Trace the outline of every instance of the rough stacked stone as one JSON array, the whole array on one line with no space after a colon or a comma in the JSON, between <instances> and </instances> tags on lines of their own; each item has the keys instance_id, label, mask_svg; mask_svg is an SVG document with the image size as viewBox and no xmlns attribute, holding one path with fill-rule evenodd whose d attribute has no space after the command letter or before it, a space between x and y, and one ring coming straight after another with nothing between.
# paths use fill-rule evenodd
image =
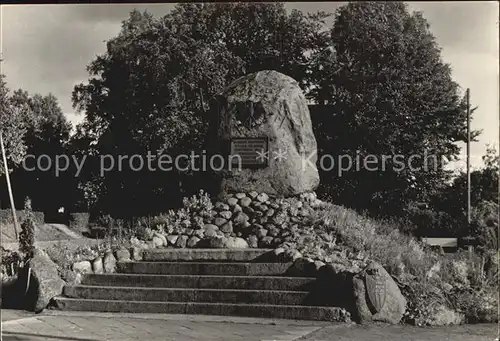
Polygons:
<instances>
[{"instance_id":1,"label":"rough stacked stone","mask_svg":"<svg viewBox=\"0 0 500 341\"><path fill-rule=\"evenodd\" d=\"M187 212L181 212L182 218L173 226L164 226L156 232L149 229L142 234L142 243L151 248L173 247L174 248L216 247L214 245L245 245L241 242L233 243L230 238L241 238L252 248L271 248L276 247L285 242L296 242L309 222L310 215L323 204L316 197L315 192L305 193L291 198L280 198L270 197L267 193L247 192L230 193L215 203L208 213L199 214L195 212L189 212L190 216L185 216ZM211 239L227 238L222 244L219 240L212 242Z\"/></svg>"},{"instance_id":2,"label":"rough stacked stone","mask_svg":"<svg viewBox=\"0 0 500 341\"><path fill-rule=\"evenodd\" d=\"M131 245L130 250L123 247L113 252L109 250L98 256L92 259L76 261L72 266L72 271L81 278L81 275L96 273L94 274L111 273L116 272L116 266L117 262L125 262L142 260L142 254L143 250L148 248L146 243L137 239L134 236L131 240Z\"/></svg>"}]
</instances>

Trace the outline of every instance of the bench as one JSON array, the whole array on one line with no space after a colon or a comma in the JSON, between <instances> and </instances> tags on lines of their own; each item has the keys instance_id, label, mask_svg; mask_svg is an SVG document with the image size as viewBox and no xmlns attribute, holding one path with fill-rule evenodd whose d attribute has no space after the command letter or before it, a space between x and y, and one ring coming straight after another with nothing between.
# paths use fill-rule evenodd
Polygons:
<instances>
[{"instance_id":1,"label":"bench","mask_svg":"<svg viewBox=\"0 0 500 341\"><path fill-rule=\"evenodd\" d=\"M459 238L441 238L427 237L423 237L421 241L431 246L442 248L444 252L456 252L458 249L459 244L458 239Z\"/></svg>"}]
</instances>

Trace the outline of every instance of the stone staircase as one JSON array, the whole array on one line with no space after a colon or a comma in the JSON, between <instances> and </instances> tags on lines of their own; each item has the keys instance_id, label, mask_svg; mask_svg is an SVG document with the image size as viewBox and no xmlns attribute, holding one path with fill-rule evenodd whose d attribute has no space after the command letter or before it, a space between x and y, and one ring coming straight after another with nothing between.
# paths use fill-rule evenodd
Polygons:
<instances>
[{"instance_id":1,"label":"stone staircase","mask_svg":"<svg viewBox=\"0 0 500 341\"><path fill-rule=\"evenodd\" d=\"M290 263L272 262L273 256L272 250L257 249L215 250L211 249L157 249L144 251L143 261L117 263L117 273L105 274L89 274L84 276L80 285L66 286L62 297L55 298L55 307L62 310L137 313L199 314L208 315L258 317L305 320L330 321L346 321L344 309L327 306L314 277L296 277L289 274Z\"/></svg>"}]
</instances>

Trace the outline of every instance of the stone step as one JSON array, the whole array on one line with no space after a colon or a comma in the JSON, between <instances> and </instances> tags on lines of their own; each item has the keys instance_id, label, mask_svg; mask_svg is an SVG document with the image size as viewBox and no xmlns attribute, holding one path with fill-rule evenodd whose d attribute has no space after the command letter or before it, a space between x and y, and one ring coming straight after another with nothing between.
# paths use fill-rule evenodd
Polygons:
<instances>
[{"instance_id":1,"label":"stone step","mask_svg":"<svg viewBox=\"0 0 500 341\"><path fill-rule=\"evenodd\" d=\"M300 290L309 291L314 287L316 279L311 277L289 277L267 276L221 276L199 275L162 275L140 274L126 274L117 273L113 274L89 274L84 276L81 285L92 285L138 287L146 287L151 288L155 287L178 288L220 289L239 289L262 290Z\"/></svg>"},{"instance_id":2,"label":"stone step","mask_svg":"<svg viewBox=\"0 0 500 341\"><path fill-rule=\"evenodd\" d=\"M155 313L178 314L193 314L227 316L257 317L266 318L324 321L341 322L346 322L346 315L344 309L333 307L303 306L270 305L268 304L231 304L227 303L171 302L133 301L101 300L79 299L75 298L57 297L54 301L56 309L74 311L114 312L129 313Z\"/></svg>"},{"instance_id":3,"label":"stone step","mask_svg":"<svg viewBox=\"0 0 500 341\"><path fill-rule=\"evenodd\" d=\"M151 262L141 261L139 262L121 262L116 265L119 273L149 274L178 275L223 275L246 276L277 276L285 274L293 263L231 263L209 262Z\"/></svg>"},{"instance_id":4,"label":"stone step","mask_svg":"<svg viewBox=\"0 0 500 341\"><path fill-rule=\"evenodd\" d=\"M192 261L196 262L203 261L218 262L216 261L233 262L259 262L274 261L275 257L271 249L171 249L162 248L158 249L148 249L143 251L143 261Z\"/></svg>"},{"instance_id":5,"label":"stone step","mask_svg":"<svg viewBox=\"0 0 500 341\"><path fill-rule=\"evenodd\" d=\"M111 286L93 286L78 285L74 286L66 286L63 293L66 297L86 299L133 301L187 302L228 303L260 304L287 305L312 305L312 296L306 291L292 291L258 290L220 289L166 288L117 287Z\"/></svg>"}]
</instances>

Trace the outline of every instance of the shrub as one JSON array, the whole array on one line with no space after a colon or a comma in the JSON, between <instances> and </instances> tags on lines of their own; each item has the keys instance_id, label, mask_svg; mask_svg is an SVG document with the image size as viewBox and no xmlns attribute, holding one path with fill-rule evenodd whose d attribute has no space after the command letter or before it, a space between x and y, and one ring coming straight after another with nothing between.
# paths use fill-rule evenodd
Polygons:
<instances>
[{"instance_id":1,"label":"shrub","mask_svg":"<svg viewBox=\"0 0 500 341\"><path fill-rule=\"evenodd\" d=\"M210 211L214 208L211 200L209 194L200 189L198 196L194 195L188 198L183 198L183 206L186 211L197 214L203 217L210 217Z\"/></svg>"},{"instance_id":2,"label":"shrub","mask_svg":"<svg viewBox=\"0 0 500 341\"><path fill-rule=\"evenodd\" d=\"M494 251L490 251L484 254L483 253L484 261L484 273L485 281L491 286L500 284L500 273L499 269L500 257L500 251L496 250Z\"/></svg>"},{"instance_id":3,"label":"shrub","mask_svg":"<svg viewBox=\"0 0 500 341\"><path fill-rule=\"evenodd\" d=\"M420 208L416 206L411 206L404 211L404 216L412 226L409 231L407 227L405 232L409 232L413 235L419 237L462 237L468 234L465 217L453 217L447 213L426 208Z\"/></svg>"},{"instance_id":4,"label":"shrub","mask_svg":"<svg viewBox=\"0 0 500 341\"><path fill-rule=\"evenodd\" d=\"M481 251L492 249L498 250L499 246L498 241L498 222L499 206L497 203L489 201L483 201L473 208L472 213L471 234L477 237L478 245Z\"/></svg>"},{"instance_id":5,"label":"shrub","mask_svg":"<svg viewBox=\"0 0 500 341\"><path fill-rule=\"evenodd\" d=\"M184 198L183 201L183 207L176 210L170 210L166 213L161 214L153 217L144 217L139 219L137 224L139 228L137 232L138 236L144 239L150 239L150 233L146 229L170 233L177 232L177 233L187 228L193 228L195 229L202 228L205 223L207 218L211 217L213 206L212 202L208 193L200 190L199 194Z\"/></svg>"},{"instance_id":6,"label":"shrub","mask_svg":"<svg viewBox=\"0 0 500 341\"><path fill-rule=\"evenodd\" d=\"M112 215L100 213L95 217L91 217L91 225L102 227L109 227L113 222L113 218L110 216Z\"/></svg>"},{"instance_id":7,"label":"shrub","mask_svg":"<svg viewBox=\"0 0 500 341\"><path fill-rule=\"evenodd\" d=\"M7 250L0 246L1 258L1 273L10 277L17 275L18 269L22 263L22 259L18 252L10 250Z\"/></svg>"},{"instance_id":8,"label":"shrub","mask_svg":"<svg viewBox=\"0 0 500 341\"><path fill-rule=\"evenodd\" d=\"M70 213L69 216L69 228L76 231L83 232L88 231L89 217L89 213L85 212L80 212L76 213Z\"/></svg>"},{"instance_id":9,"label":"shrub","mask_svg":"<svg viewBox=\"0 0 500 341\"><path fill-rule=\"evenodd\" d=\"M35 245L35 224L34 219L32 213L31 204L31 200L28 198L26 198L25 203L25 219L21 226L21 230L19 236L19 249L22 254L24 254L27 259L30 259L33 255Z\"/></svg>"},{"instance_id":10,"label":"shrub","mask_svg":"<svg viewBox=\"0 0 500 341\"><path fill-rule=\"evenodd\" d=\"M94 230L94 226L108 228L108 231L104 233L107 239L113 233L109 229L112 224L115 231L120 231L120 226L124 227L123 229L122 238L134 235L142 239L148 240L152 238L151 233L154 231L167 232L171 233L175 231L177 232L187 228L201 228L205 223L207 218L211 216L213 207L209 194L202 190L198 194L183 199L183 207L176 210L169 210L168 212L157 215L153 217L139 217L128 226L123 221L115 220L109 215L101 214L91 220L90 228Z\"/></svg>"},{"instance_id":11,"label":"shrub","mask_svg":"<svg viewBox=\"0 0 500 341\"><path fill-rule=\"evenodd\" d=\"M467 288L454 290L453 292L448 295L448 299L454 310L461 312L465 315L465 323L494 323L498 322L498 292L492 288L485 287L477 290L473 288Z\"/></svg>"}]
</instances>

